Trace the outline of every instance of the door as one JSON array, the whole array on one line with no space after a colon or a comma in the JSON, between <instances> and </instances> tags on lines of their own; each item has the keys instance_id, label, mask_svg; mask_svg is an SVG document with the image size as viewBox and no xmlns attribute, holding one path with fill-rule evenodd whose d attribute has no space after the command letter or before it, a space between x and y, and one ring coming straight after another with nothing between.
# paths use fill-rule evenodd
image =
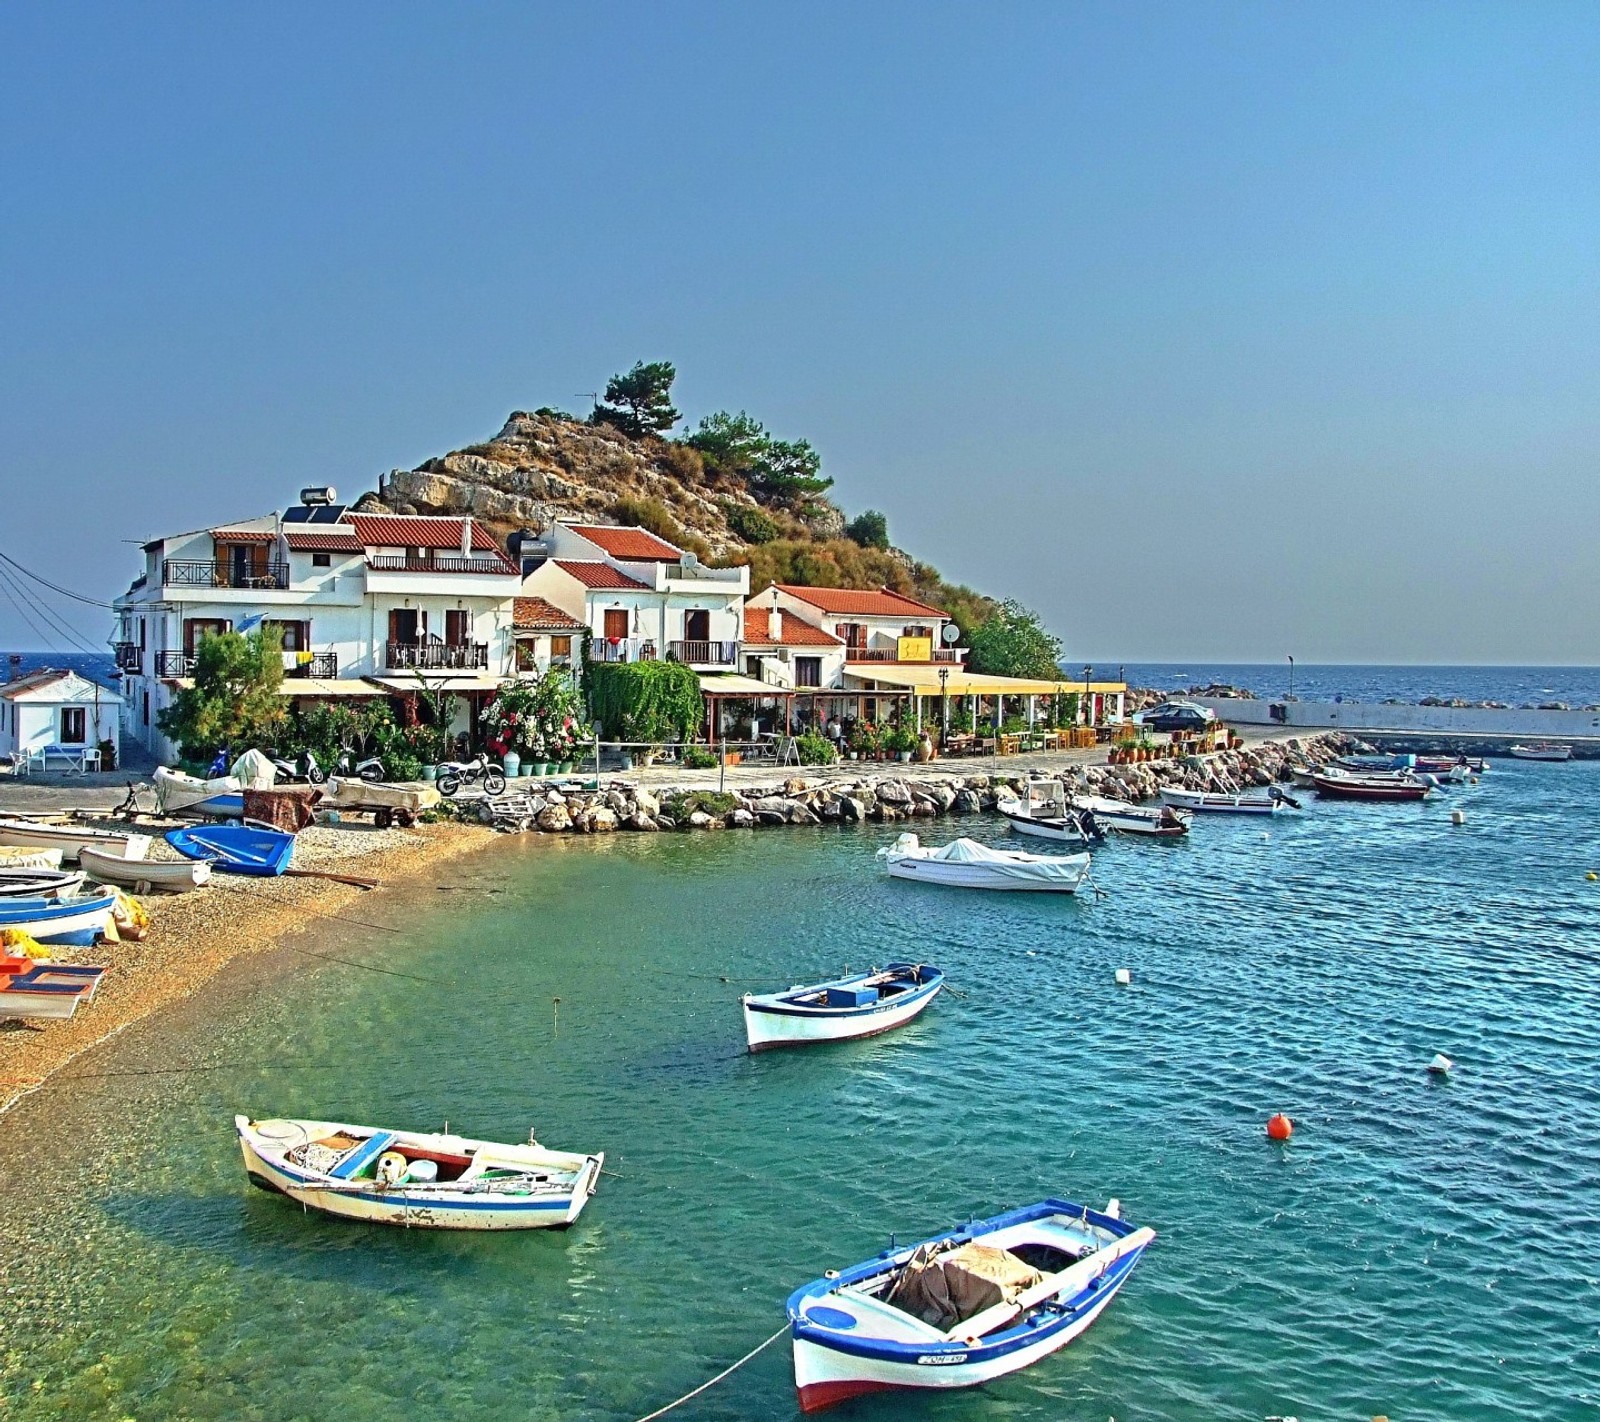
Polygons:
<instances>
[{"instance_id":1,"label":"door","mask_svg":"<svg viewBox=\"0 0 1600 1422\"><path fill-rule=\"evenodd\" d=\"M447 645L454 647L462 647L468 644L470 632L469 614L463 610L447 610L446 615L445 640Z\"/></svg>"},{"instance_id":2,"label":"door","mask_svg":"<svg viewBox=\"0 0 1600 1422\"><path fill-rule=\"evenodd\" d=\"M615 644L627 639L629 624L629 617L626 609L614 608L605 610L603 620L604 636L607 641Z\"/></svg>"},{"instance_id":3,"label":"door","mask_svg":"<svg viewBox=\"0 0 1600 1422\"><path fill-rule=\"evenodd\" d=\"M399 608L389 611L389 642L401 645L414 645L420 640L420 636L425 629L425 622L421 621L418 609Z\"/></svg>"},{"instance_id":4,"label":"door","mask_svg":"<svg viewBox=\"0 0 1600 1422\"><path fill-rule=\"evenodd\" d=\"M707 609L686 610L684 617L684 637L686 641L710 642L710 615Z\"/></svg>"}]
</instances>

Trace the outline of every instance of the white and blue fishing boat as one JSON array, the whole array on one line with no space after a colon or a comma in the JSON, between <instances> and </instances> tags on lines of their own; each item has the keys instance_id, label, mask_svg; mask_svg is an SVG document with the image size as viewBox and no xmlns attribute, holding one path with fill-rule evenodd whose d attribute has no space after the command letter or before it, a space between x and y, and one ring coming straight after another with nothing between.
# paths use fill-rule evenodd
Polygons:
<instances>
[{"instance_id":1,"label":"white and blue fishing boat","mask_svg":"<svg viewBox=\"0 0 1600 1422\"><path fill-rule=\"evenodd\" d=\"M245 875L280 876L289 865L294 843L293 835L267 826L248 823L207 825L171 830L164 836L172 847L189 859L210 861L218 871Z\"/></svg>"},{"instance_id":2,"label":"white and blue fishing boat","mask_svg":"<svg viewBox=\"0 0 1600 1422\"><path fill-rule=\"evenodd\" d=\"M885 968L773 994L762 995L746 994L742 1000L748 1047L752 1053L774 1047L858 1038L885 1032L912 1020L929 1004L945 983L945 974L939 969L926 964L892 963Z\"/></svg>"},{"instance_id":3,"label":"white and blue fishing boat","mask_svg":"<svg viewBox=\"0 0 1600 1422\"><path fill-rule=\"evenodd\" d=\"M1336 757L1332 763L1340 768L1359 773L1382 772L1408 772L1417 769L1417 755L1406 753L1372 753L1368 754L1350 754Z\"/></svg>"},{"instance_id":4,"label":"white and blue fishing boat","mask_svg":"<svg viewBox=\"0 0 1600 1422\"><path fill-rule=\"evenodd\" d=\"M947 1389L974 1386L1027 1367L1067 1344L1089 1327L1125 1283L1155 1232L1123 1222L1116 1200L1100 1212L1060 1199L1047 1199L879 1256L801 1287L788 1300L797 1393L801 1411L812 1412L869 1392L898 1389Z\"/></svg>"},{"instance_id":5,"label":"white and blue fishing boat","mask_svg":"<svg viewBox=\"0 0 1600 1422\"><path fill-rule=\"evenodd\" d=\"M0 900L0 929L19 930L41 944L90 946L104 935L115 905L114 894L83 894L57 898L13 898Z\"/></svg>"},{"instance_id":6,"label":"white and blue fishing boat","mask_svg":"<svg viewBox=\"0 0 1600 1422\"><path fill-rule=\"evenodd\" d=\"M416 1228L483 1230L562 1228L575 1221L597 1185L605 1156L552 1151L537 1144L511 1145L446 1134L386 1130L321 1121L288 1119L254 1120L239 1114L235 1120L247 1175L258 1187L287 1196L307 1208L342 1218Z\"/></svg>"},{"instance_id":7,"label":"white and blue fishing boat","mask_svg":"<svg viewBox=\"0 0 1600 1422\"><path fill-rule=\"evenodd\" d=\"M11 1018L69 1020L80 1006L92 1000L105 970L104 966L57 964L9 958L0 950L0 1019Z\"/></svg>"},{"instance_id":8,"label":"white and blue fishing boat","mask_svg":"<svg viewBox=\"0 0 1600 1422\"><path fill-rule=\"evenodd\" d=\"M0 867L0 900L8 898L52 898L80 891L86 876L83 871L68 871L44 869L14 869Z\"/></svg>"}]
</instances>

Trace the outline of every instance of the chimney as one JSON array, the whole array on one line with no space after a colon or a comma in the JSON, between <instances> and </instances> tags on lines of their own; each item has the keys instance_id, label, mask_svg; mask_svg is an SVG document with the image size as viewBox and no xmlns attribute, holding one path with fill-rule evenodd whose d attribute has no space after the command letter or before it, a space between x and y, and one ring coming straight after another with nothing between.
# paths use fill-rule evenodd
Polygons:
<instances>
[{"instance_id":1,"label":"chimney","mask_svg":"<svg viewBox=\"0 0 1600 1422\"><path fill-rule=\"evenodd\" d=\"M782 644L783 614L775 601L768 614L768 638L774 644Z\"/></svg>"},{"instance_id":2,"label":"chimney","mask_svg":"<svg viewBox=\"0 0 1600 1422\"><path fill-rule=\"evenodd\" d=\"M462 519L461 548L461 555L463 559L470 558L472 550L472 524L470 516Z\"/></svg>"}]
</instances>

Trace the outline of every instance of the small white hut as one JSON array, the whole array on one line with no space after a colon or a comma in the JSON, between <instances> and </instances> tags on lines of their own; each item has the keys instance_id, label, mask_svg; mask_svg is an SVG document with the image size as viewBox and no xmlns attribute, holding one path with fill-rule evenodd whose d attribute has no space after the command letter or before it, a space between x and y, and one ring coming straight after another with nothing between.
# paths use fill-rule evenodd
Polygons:
<instances>
[{"instance_id":1,"label":"small white hut","mask_svg":"<svg viewBox=\"0 0 1600 1422\"><path fill-rule=\"evenodd\" d=\"M0 755L11 757L14 763L32 757L35 765L51 769L49 752L62 751L64 759L97 749L104 740L116 745L122 699L117 693L70 670L44 668L32 671L0 685Z\"/></svg>"}]
</instances>

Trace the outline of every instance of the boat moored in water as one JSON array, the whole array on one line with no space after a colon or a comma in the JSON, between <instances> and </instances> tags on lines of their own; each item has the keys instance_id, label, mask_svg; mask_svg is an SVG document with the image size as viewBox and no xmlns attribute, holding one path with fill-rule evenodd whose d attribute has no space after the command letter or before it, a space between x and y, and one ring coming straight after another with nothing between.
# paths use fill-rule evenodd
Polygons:
<instances>
[{"instance_id":1,"label":"boat moored in water","mask_svg":"<svg viewBox=\"0 0 1600 1422\"><path fill-rule=\"evenodd\" d=\"M1073 796L1070 806L1082 814L1091 816L1097 825L1119 833L1164 838L1178 838L1189 832L1193 814L1165 804L1158 806L1142 806L1111 798L1095 796Z\"/></svg>"},{"instance_id":2,"label":"boat moored in water","mask_svg":"<svg viewBox=\"0 0 1600 1422\"><path fill-rule=\"evenodd\" d=\"M1082 813L1069 803L1064 787L1060 781L1028 781L1019 797L1008 797L997 802L996 809L1016 833L1062 842L1088 844L1101 841L1104 835L1093 814Z\"/></svg>"},{"instance_id":3,"label":"boat moored in water","mask_svg":"<svg viewBox=\"0 0 1600 1422\"><path fill-rule=\"evenodd\" d=\"M1172 808L1198 813L1218 813L1272 815L1292 803L1275 787L1268 787L1265 793L1206 790L1193 790L1171 786L1163 786L1159 793L1162 802Z\"/></svg>"},{"instance_id":4,"label":"boat moored in water","mask_svg":"<svg viewBox=\"0 0 1600 1422\"><path fill-rule=\"evenodd\" d=\"M902 833L893 844L877 850L891 876L925 883L986 890L1075 893L1088 877L1091 856L1087 853L1063 856L1047 856L993 849L965 837L942 847L922 846L916 833Z\"/></svg>"},{"instance_id":5,"label":"boat moored in water","mask_svg":"<svg viewBox=\"0 0 1600 1422\"><path fill-rule=\"evenodd\" d=\"M898 1389L950 1389L974 1386L1025 1368L1065 1346L1089 1327L1126 1282L1155 1233L1123 1222L1115 1200L1102 1212L1060 1199L1047 1199L877 1257L799 1288L787 1302L800 1409L809 1413L866 1393Z\"/></svg>"},{"instance_id":6,"label":"boat moored in water","mask_svg":"<svg viewBox=\"0 0 1600 1422\"><path fill-rule=\"evenodd\" d=\"M860 1038L890 1030L914 1019L943 987L945 974L928 964L891 963L885 968L773 994L746 994L742 1000L748 1047L751 1053L775 1047Z\"/></svg>"},{"instance_id":7,"label":"boat moored in water","mask_svg":"<svg viewBox=\"0 0 1600 1422\"><path fill-rule=\"evenodd\" d=\"M1513 758L1538 761L1563 762L1571 759L1572 749L1569 745L1547 742L1536 742L1527 744L1515 744L1509 747L1508 754Z\"/></svg>"},{"instance_id":8,"label":"boat moored in water","mask_svg":"<svg viewBox=\"0 0 1600 1422\"><path fill-rule=\"evenodd\" d=\"M1319 795L1327 798L1377 802L1424 801L1433 791L1434 787L1425 781L1414 777L1367 775L1348 773L1319 773L1314 776L1314 783Z\"/></svg>"},{"instance_id":9,"label":"boat moored in water","mask_svg":"<svg viewBox=\"0 0 1600 1422\"><path fill-rule=\"evenodd\" d=\"M247 1175L260 1188L286 1195L307 1208L343 1218L417 1228L487 1230L565 1227L575 1221L597 1186L605 1155L551 1151L535 1143L511 1145L447 1134L394 1131L319 1121L288 1119L254 1120L239 1114L235 1120Z\"/></svg>"}]
</instances>

